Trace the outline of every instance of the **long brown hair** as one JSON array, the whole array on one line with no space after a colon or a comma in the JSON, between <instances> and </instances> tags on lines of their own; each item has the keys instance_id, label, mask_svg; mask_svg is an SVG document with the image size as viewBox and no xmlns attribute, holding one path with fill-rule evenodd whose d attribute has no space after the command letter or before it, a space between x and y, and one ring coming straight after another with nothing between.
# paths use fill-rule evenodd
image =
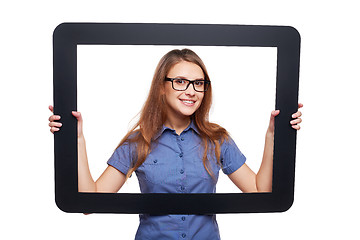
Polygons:
<instances>
[{"instance_id":1,"label":"long brown hair","mask_svg":"<svg viewBox=\"0 0 360 240\"><path fill-rule=\"evenodd\" d=\"M150 90L146 101L142 108L138 122L134 126L120 142L118 147L127 142L131 142L136 143L136 155L132 165L127 174L127 179L143 163L148 155L151 151L151 144L154 137L161 129L166 119L166 110L167 106L164 93L164 81L168 73L173 66L181 61L185 61L197 64L202 70L206 80L210 80L204 63L196 53L189 49L183 49L181 50L175 49L164 55L159 62L155 71ZM214 176L209 163L208 152L215 153L216 161L220 166L220 147L223 142L229 135L225 129L214 123L209 123L209 113L212 102L212 90L210 85L205 93L200 107L196 110L192 117L195 124L199 131L204 149L203 158L203 163L206 170L212 177Z\"/></svg>"}]
</instances>

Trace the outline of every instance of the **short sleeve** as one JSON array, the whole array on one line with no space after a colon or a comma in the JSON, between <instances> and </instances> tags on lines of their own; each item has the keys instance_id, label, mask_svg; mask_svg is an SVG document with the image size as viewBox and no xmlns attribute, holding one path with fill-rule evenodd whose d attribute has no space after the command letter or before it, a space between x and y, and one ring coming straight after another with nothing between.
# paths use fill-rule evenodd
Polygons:
<instances>
[{"instance_id":1,"label":"short sleeve","mask_svg":"<svg viewBox=\"0 0 360 240\"><path fill-rule=\"evenodd\" d=\"M125 142L125 143L118 147L107 162L107 164L115 168L121 172L125 174L127 174L127 173L129 169L132 164L133 149L132 148L128 142Z\"/></svg>"},{"instance_id":2,"label":"short sleeve","mask_svg":"<svg viewBox=\"0 0 360 240\"><path fill-rule=\"evenodd\" d=\"M222 172L223 170L224 174L228 175L234 172L240 168L246 161L246 158L239 149L233 140L229 136L229 139L222 144L221 149L221 154L220 159L222 167Z\"/></svg>"}]
</instances>

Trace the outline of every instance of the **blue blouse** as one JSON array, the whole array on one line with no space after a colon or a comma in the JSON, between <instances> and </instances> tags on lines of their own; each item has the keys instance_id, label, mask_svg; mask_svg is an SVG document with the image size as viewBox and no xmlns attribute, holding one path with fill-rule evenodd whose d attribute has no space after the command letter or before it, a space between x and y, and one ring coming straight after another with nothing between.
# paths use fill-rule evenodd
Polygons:
<instances>
[{"instance_id":1,"label":"blue blouse","mask_svg":"<svg viewBox=\"0 0 360 240\"><path fill-rule=\"evenodd\" d=\"M220 168L227 175L232 173L238 169L245 163L246 159L231 138L223 143L221 147L221 167L216 162L215 153L208 154L211 168L215 178L212 178L205 169L202 162L203 150L199 133L194 123L192 121L189 126L179 135L173 129L163 126L162 130L155 136L151 152L143 163L135 172L139 182L141 193L215 193ZM135 239L141 240L146 239L206 239L210 240L215 239L220 239L218 226L216 220L215 215L168 215L156 216L145 214L140 214L140 224ZM125 174L133 163L132 162L135 151L135 144L130 144L126 142L114 151L107 163Z\"/></svg>"}]
</instances>

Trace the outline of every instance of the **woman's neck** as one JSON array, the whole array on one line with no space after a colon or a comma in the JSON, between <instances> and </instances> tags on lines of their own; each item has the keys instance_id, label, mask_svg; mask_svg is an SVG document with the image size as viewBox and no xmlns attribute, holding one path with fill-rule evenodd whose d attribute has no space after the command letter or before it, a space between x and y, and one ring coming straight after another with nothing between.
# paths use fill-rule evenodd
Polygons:
<instances>
[{"instance_id":1,"label":"woman's neck","mask_svg":"<svg viewBox=\"0 0 360 240\"><path fill-rule=\"evenodd\" d=\"M188 127L191 121L190 117L182 118L174 118L168 117L165 122L164 124L165 126L175 130L178 135L180 135L184 129L185 130Z\"/></svg>"}]
</instances>

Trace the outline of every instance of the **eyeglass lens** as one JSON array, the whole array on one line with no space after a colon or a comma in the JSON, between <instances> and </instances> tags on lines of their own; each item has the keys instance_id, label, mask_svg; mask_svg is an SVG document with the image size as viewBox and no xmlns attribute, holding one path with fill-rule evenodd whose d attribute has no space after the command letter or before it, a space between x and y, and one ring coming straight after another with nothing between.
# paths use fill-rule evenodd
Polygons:
<instances>
[{"instance_id":1,"label":"eyeglass lens","mask_svg":"<svg viewBox=\"0 0 360 240\"><path fill-rule=\"evenodd\" d=\"M190 81L185 79L174 79L173 82L173 86L175 90L180 90L182 91L187 89L190 84ZM203 80L196 80L192 82L195 90L198 91L206 91L208 87L208 83L207 83Z\"/></svg>"}]
</instances>

